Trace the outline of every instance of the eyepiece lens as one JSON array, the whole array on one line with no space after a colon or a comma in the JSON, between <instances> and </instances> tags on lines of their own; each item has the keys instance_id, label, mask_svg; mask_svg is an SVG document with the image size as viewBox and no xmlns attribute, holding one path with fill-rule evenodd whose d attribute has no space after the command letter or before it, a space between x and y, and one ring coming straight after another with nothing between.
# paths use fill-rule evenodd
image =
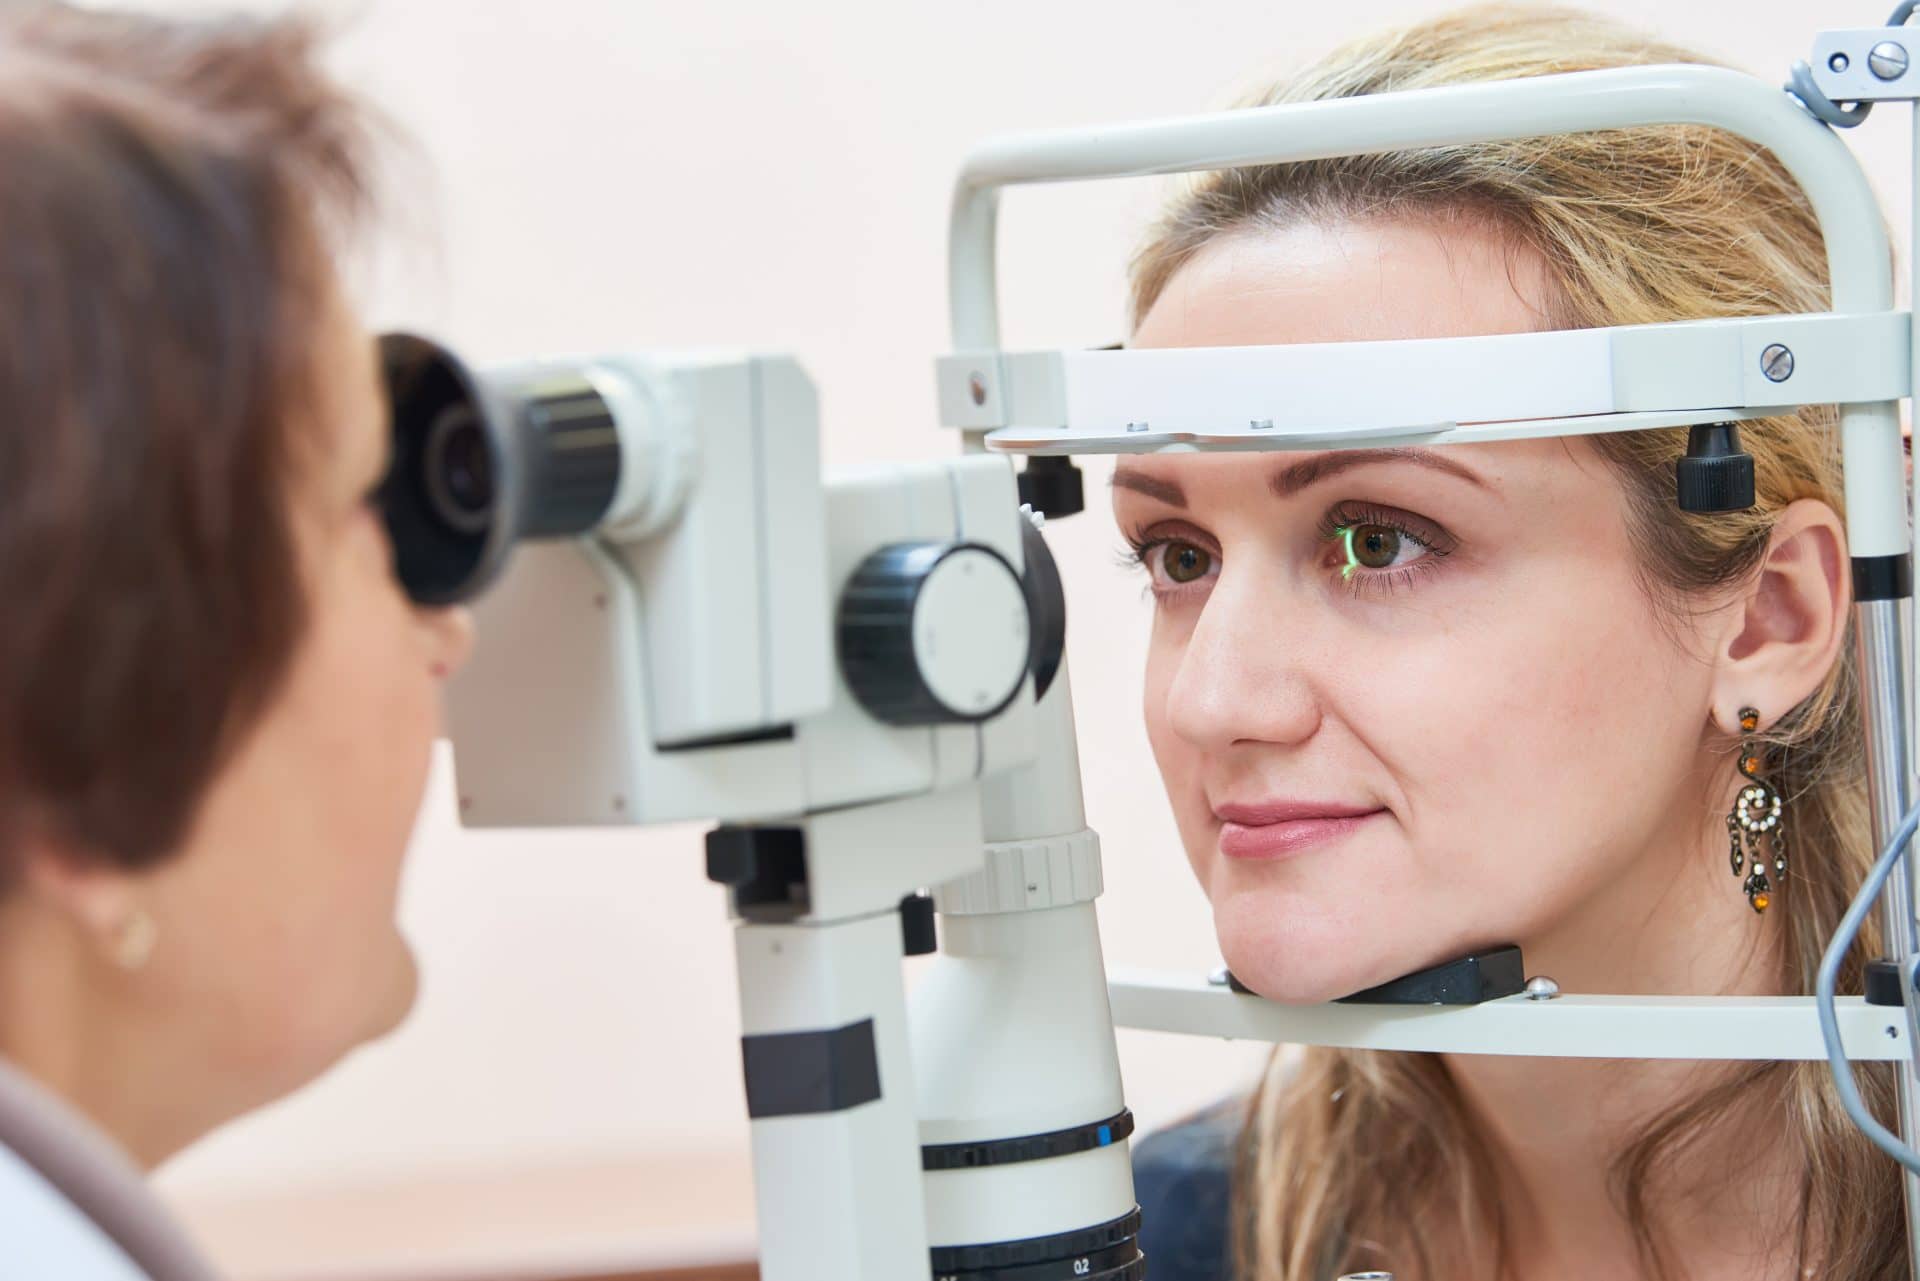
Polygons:
<instances>
[{"instance_id":1,"label":"eyepiece lens","mask_svg":"<svg viewBox=\"0 0 1920 1281\"><path fill-rule=\"evenodd\" d=\"M436 416L429 430L424 467L427 490L436 515L451 528L463 533L484 533L492 519L495 496L494 466L491 446L470 402L450 404Z\"/></svg>"}]
</instances>

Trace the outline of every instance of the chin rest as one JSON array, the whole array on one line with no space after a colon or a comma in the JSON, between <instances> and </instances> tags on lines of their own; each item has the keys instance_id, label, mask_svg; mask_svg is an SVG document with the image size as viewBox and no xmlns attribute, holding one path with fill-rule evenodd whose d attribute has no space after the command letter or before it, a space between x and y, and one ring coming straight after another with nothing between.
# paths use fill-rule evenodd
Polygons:
<instances>
[{"instance_id":1,"label":"chin rest","mask_svg":"<svg viewBox=\"0 0 1920 1281\"><path fill-rule=\"evenodd\" d=\"M218 1281L126 1156L56 1099L6 1063L0 1061L0 1281Z\"/></svg>"},{"instance_id":2,"label":"chin rest","mask_svg":"<svg viewBox=\"0 0 1920 1281\"><path fill-rule=\"evenodd\" d=\"M1473 1005L1514 995L1525 989L1525 973L1520 948L1506 944L1465 956L1339 999L1339 1003L1391 1005ZM1228 971L1227 977L1230 989L1243 994L1254 994Z\"/></svg>"}]
</instances>

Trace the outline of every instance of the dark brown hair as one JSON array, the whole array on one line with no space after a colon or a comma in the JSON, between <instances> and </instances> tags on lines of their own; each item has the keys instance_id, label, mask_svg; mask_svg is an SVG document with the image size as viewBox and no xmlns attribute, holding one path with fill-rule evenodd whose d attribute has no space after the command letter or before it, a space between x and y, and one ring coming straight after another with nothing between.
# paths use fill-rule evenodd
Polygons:
<instances>
[{"instance_id":1,"label":"dark brown hair","mask_svg":"<svg viewBox=\"0 0 1920 1281\"><path fill-rule=\"evenodd\" d=\"M183 20L36 4L0 13L0 529L0 888L23 841L48 842L70 854L137 869L164 857L186 837L206 787L277 690L302 634L305 603L288 500L321 390L315 342L328 320L336 239L366 212L368 117L316 64L321 35L306 21L235 18Z\"/></svg>"}]
</instances>

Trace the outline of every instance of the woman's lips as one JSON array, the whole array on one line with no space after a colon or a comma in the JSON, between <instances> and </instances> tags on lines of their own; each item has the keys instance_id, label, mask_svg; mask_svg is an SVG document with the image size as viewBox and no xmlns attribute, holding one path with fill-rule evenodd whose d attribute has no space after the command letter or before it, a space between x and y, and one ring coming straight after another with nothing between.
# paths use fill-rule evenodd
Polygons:
<instances>
[{"instance_id":1,"label":"woman's lips","mask_svg":"<svg viewBox=\"0 0 1920 1281\"><path fill-rule=\"evenodd\" d=\"M1218 844L1223 856L1251 860L1278 859L1338 841L1375 816L1385 812L1383 808L1366 808L1318 802L1274 802L1250 805L1225 805L1214 808L1222 823Z\"/></svg>"}]
</instances>

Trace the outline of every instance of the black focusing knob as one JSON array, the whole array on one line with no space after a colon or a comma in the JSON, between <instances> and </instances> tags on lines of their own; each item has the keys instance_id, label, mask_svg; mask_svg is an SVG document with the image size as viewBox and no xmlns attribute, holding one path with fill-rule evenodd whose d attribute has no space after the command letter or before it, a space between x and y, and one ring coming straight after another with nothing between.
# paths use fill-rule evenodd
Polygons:
<instances>
[{"instance_id":1,"label":"black focusing knob","mask_svg":"<svg viewBox=\"0 0 1920 1281\"><path fill-rule=\"evenodd\" d=\"M1018 500L1049 518L1056 519L1081 513L1085 508L1083 474L1070 457L1039 455L1030 458L1017 478Z\"/></svg>"},{"instance_id":2,"label":"black focusing knob","mask_svg":"<svg viewBox=\"0 0 1920 1281\"><path fill-rule=\"evenodd\" d=\"M841 593L836 631L839 666L846 684L864 708L879 720L900 726L974 723L992 718L1013 701L1028 675L1033 637L1025 586L1008 561L992 548L977 543L904 543L885 546L863 560Z\"/></svg>"},{"instance_id":3,"label":"black focusing knob","mask_svg":"<svg viewBox=\"0 0 1920 1281\"><path fill-rule=\"evenodd\" d=\"M912 894L902 898L899 909L902 918L903 952L906 956L926 955L937 951L937 933L935 900L928 894Z\"/></svg>"},{"instance_id":4,"label":"black focusing knob","mask_svg":"<svg viewBox=\"0 0 1920 1281\"><path fill-rule=\"evenodd\" d=\"M1741 450L1737 425L1727 422L1710 424L1696 424L1690 428L1687 454L1676 464L1677 500L1683 511L1705 513L1751 509L1755 502L1753 458Z\"/></svg>"}]
</instances>

